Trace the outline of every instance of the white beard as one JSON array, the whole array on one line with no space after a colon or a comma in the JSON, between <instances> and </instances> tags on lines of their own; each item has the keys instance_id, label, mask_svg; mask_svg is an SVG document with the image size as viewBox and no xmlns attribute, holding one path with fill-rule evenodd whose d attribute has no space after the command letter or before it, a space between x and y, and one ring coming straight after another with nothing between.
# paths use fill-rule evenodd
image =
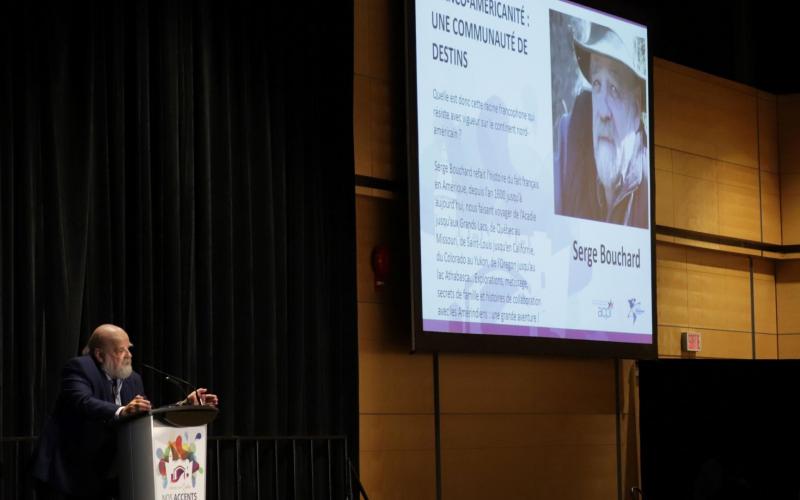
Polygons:
<instances>
[{"instance_id":1,"label":"white beard","mask_svg":"<svg viewBox=\"0 0 800 500\"><path fill-rule=\"evenodd\" d=\"M624 178L628 166L633 156L638 133L630 133L622 142L615 147L607 141L600 141L595 148L595 159L596 163L598 180L605 189L610 189L619 185Z\"/></svg>"},{"instance_id":2,"label":"white beard","mask_svg":"<svg viewBox=\"0 0 800 500\"><path fill-rule=\"evenodd\" d=\"M127 379L132 373L132 365L129 363L123 365L117 368L111 367L109 362L103 365L104 371L111 377L117 379Z\"/></svg>"}]
</instances>

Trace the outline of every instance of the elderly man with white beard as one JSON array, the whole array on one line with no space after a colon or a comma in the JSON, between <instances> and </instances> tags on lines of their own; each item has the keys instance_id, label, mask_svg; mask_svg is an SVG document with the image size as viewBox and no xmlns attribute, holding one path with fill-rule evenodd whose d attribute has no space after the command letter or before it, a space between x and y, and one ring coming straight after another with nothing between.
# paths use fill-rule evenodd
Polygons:
<instances>
[{"instance_id":1,"label":"elderly man with white beard","mask_svg":"<svg viewBox=\"0 0 800 500\"><path fill-rule=\"evenodd\" d=\"M115 325L105 324L96 328L83 351L83 355L70 359L63 368L61 387L53 412L46 424L39 441L33 463L33 475L40 483L40 491L46 498L107 500L116 495L117 485L116 471L113 466L116 454L116 441L112 424L121 417L149 411L152 407L145 395L141 376L132 369L131 343L125 330ZM183 403L197 404L199 396L205 404L216 406L219 398L203 389L197 389Z\"/></svg>"},{"instance_id":2,"label":"elderly man with white beard","mask_svg":"<svg viewBox=\"0 0 800 500\"><path fill-rule=\"evenodd\" d=\"M632 48L626 46L616 32L593 23L589 37L585 43L574 39L573 44L578 67L592 88L576 96L572 112L562 116L557 125L557 143L555 154L556 214L645 228L649 225L648 195L649 189L649 146L644 117L646 98L646 79L641 70L644 64Z\"/></svg>"}]
</instances>

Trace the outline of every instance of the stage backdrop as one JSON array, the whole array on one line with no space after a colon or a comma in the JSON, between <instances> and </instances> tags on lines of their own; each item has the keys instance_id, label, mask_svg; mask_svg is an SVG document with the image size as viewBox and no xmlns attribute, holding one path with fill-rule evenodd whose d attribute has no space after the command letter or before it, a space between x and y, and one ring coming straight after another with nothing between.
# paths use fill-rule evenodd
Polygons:
<instances>
[{"instance_id":1,"label":"stage backdrop","mask_svg":"<svg viewBox=\"0 0 800 500\"><path fill-rule=\"evenodd\" d=\"M354 288L354 215L352 131L353 5L333 2L273 3L244 7L226 2L21 2L1 9L0 27L0 436L37 435L56 397L61 365L81 349L95 325L110 321L126 328L134 345L134 367L143 374L150 399L157 405L181 399L178 390L141 368L143 361L208 387L222 397L221 415L211 430L212 435L349 434L352 458L357 458L357 366Z\"/></svg>"}]
</instances>

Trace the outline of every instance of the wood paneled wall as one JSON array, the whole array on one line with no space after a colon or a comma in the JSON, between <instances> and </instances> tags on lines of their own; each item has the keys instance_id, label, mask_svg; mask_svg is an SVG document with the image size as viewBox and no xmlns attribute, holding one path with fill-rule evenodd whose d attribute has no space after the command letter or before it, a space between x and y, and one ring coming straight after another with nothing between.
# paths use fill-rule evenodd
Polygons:
<instances>
[{"instance_id":1,"label":"wood paneled wall","mask_svg":"<svg viewBox=\"0 0 800 500\"><path fill-rule=\"evenodd\" d=\"M442 499L514 498L605 499L618 497L618 474L623 490L638 483L638 439L636 369L632 362L515 356L444 354L438 357ZM790 144L800 126L800 99L780 98L658 59L654 64L656 219L658 225L767 243L800 244L800 145ZM436 434L434 404L434 357L429 354L410 354L407 268L406 207L402 197L386 191L356 186L357 228L361 478L370 497L384 499L436 499ZM800 263L771 260L769 253L660 235L656 260L660 356L681 357L680 332L701 331L704 345L700 357L747 358L757 358L800 357ZM402 5L388 0L355 0L354 148L356 174L389 180L402 180L403 156ZM391 246L395 273L382 289L376 290L370 265L370 253L378 243Z\"/></svg>"},{"instance_id":2,"label":"wood paneled wall","mask_svg":"<svg viewBox=\"0 0 800 500\"><path fill-rule=\"evenodd\" d=\"M748 87L724 80L658 59L654 63L654 97L656 192L656 221L658 225L766 243L781 244L781 225L779 177L777 165L776 98ZM716 249L738 250L712 245Z\"/></svg>"}]
</instances>

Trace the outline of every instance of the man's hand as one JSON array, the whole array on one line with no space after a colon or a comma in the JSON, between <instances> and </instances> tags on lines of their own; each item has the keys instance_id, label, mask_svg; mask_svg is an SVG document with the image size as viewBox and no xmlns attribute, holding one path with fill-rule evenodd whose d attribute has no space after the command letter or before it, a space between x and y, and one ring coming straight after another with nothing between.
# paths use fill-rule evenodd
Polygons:
<instances>
[{"instance_id":1,"label":"man's hand","mask_svg":"<svg viewBox=\"0 0 800 500\"><path fill-rule=\"evenodd\" d=\"M219 405L219 399L215 394L209 393L206 388L199 388L188 395L187 399L187 403L193 405L199 405L198 400L202 401L203 405L215 407Z\"/></svg>"},{"instance_id":2,"label":"man's hand","mask_svg":"<svg viewBox=\"0 0 800 500\"><path fill-rule=\"evenodd\" d=\"M150 411L151 407L151 403L141 395L136 395L128 404L124 406L120 414L121 416L125 416L135 414L141 412L145 412Z\"/></svg>"}]
</instances>

